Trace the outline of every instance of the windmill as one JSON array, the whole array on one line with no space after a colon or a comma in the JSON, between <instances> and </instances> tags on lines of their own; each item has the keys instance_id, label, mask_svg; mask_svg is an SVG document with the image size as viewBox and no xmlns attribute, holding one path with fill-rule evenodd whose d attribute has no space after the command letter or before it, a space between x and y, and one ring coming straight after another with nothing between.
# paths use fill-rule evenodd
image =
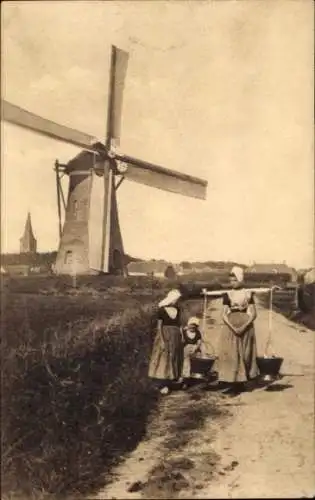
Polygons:
<instances>
[{"instance_id":1,"label":"windmill","mask_svg":"<svg viewBox=\"0 0 315 500\"><path fill-rule=\"evenodd\" d=\"M123 92L129 56L126 52L112 45L108 100L107 131L104 144L94 137L46 119L8 102L2 99L2 119L13 124L66 143L78 146L83 150L66 164L55 163L60 242L55 265L55 273L62 274L74 274L125 273L123 243L119 223L116 192L124 179L167 191L204 200L206 196L207 181L165 168L122 154L118 153L121 123ZM68 196L66 200L61 185L61 177L65 174L69 176ZM64 208L64 224L61 219L62 204Z\"/></svg>"}]
</instances>

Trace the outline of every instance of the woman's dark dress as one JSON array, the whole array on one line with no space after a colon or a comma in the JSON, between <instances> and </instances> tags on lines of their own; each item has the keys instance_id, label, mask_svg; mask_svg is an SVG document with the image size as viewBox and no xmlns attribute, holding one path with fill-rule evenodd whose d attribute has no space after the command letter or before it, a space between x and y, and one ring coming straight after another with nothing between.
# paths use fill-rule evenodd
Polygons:
<instances>
[{"instance_id":1,"label":"woman's dark dress","mask_svg":"<svg viewBox=\"0 0 315 500\"><path fill-rule=\"evenodd\" d=\"M172 306L169 308L176 309L177 313L174 319L170 317L167 311L168 307L159 308L157 315L157 319L162 321L162 325L164 345L162 341L161 333L158 329L154 342L149 367L149 377L161 380L177 380L181 377L183 358L183 348L181 339L180 320L181 322L179 306Z\"/></svg>"}]
</instances>

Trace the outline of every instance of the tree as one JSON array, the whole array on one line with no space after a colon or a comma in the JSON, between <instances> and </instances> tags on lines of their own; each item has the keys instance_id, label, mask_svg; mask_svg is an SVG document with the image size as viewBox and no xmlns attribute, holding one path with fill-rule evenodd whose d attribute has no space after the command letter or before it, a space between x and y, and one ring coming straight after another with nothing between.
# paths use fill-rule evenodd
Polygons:
<instances>
[{"instance_id":1,"label":"tree","mask_svg":"<svg viewBox=\"0 0 315 500\"><path fill-rule=\"evenodd\" d=\"M188 261L184 261L179 264L181 265L183 269L191 269L192 267L191 263L187 262Z\"/></svg>"},{"instance_id":2,"label":"tree","mask_svg":"<svg viewBox=\"0 0 315 500\"><path fill-rule=\"evenodd\" d=\"M171 279L175 279L176 275L176 273L173 267L174 266L168 265L165 270L164 274L166 278Z\"/></svg>"}]
</instances>

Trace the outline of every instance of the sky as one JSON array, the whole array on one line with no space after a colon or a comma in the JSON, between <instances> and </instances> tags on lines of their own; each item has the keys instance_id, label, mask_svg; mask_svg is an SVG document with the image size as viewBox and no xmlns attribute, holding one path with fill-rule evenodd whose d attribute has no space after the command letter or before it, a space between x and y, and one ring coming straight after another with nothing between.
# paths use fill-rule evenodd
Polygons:
<instances>
[{"instance_id":1,"label":"sky","mask_svg":"<svg viewBox=\"0 0 315 500\"><path fill-rule=\"evenodd\" d=\"M43 116L105 140L110 51L111 43L130 53L124 94L120 150L125 153L178 171L208 179L207 201L196 200L125 181L118 190L119 213L125 249L128 254L143 258L163 258L178 262L184 260L232 260L244 263L261 262L285 262L299 268L314 265L314 217L313 40L314 6L311 0L274 0L154 1L122 2L49 1L33 2L6 1L2 5L2 98ZM58 245L58 223L54 163L57 157L64 164L80 151L76 147L52 140L8 124L2 124L2 235L1 242L2 252L17 252L28 210L30 211L39 251L57 250Z\"/></svg>"}]
</instances>

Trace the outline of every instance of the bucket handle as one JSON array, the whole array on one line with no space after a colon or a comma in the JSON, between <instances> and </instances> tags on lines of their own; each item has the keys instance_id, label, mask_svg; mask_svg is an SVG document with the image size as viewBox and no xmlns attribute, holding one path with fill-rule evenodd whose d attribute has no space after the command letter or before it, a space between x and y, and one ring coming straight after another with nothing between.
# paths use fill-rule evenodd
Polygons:
<instances>
[{"instance_id":1,"label":"bucket handle","mask_svg":"<svg viewBox=\"0 0 315 500\"><path fill-rule=\"evenodd\" d=\"M202 331L204 334L206 327L206 321L207 301L207 294L204 292L207 290L203 289L204 296L203 307L203 312L202 327ZM202 341L202 345L204 346L207 345L210 347L211 351L211 353L210 352L207 354L211 354L212 356L215 356L215 350L210 340L209 339L206 343L203 339Z\"/></svg>"},{"instance_id":2,"label":"bucket handle","mask_svg":"<svg viewBox=\"0 0 315 500\"><path fill-rule=\"evenodd\" d=\"M270 288L269 304L268 317L268 336L265 349L265 356L268 357L269 352L273 356L275 355L275 351L274 351L272 342L273 318L273 294L274 290L279 289L277 290L281 289L279 286L275 285Z\"/></svg>"}]
</instances>

